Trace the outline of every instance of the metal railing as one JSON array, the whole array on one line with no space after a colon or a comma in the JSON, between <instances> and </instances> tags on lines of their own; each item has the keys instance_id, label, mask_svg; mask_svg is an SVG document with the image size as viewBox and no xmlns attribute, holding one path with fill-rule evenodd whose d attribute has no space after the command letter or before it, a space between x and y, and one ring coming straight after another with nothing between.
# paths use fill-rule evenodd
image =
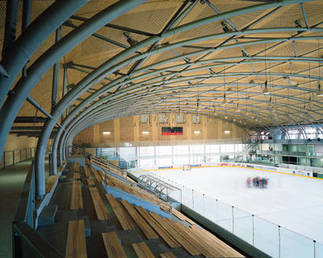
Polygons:
<instances>
[{"instance_id":1,"label":"metal railing","mask_svg":"<svg viewBox=\"0 0 323 258\"><path fill-rule=\"evenodd\" d=\"M32 159L35 156L36 148L25 148L23 149L7 151L4 151L2 154L0 164L0 169L15 165L17 163Z\"/></svg>"}]
</instances>

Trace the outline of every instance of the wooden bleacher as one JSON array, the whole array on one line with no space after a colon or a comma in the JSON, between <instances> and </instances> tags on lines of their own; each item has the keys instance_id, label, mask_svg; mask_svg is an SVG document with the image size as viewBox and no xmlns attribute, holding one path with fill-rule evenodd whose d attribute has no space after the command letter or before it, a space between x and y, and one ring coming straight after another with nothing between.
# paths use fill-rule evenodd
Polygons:
<instances>
[{"instance_id":1,"label":"wooden bleacher","mask_svg":"<svg viewBox=\"0 0 323 258\"><path fill-rule=\"evenodd\" d=\"M131 230L135 229L135 226L133 222L129 216L118 201L110 194L106 194L106 197L118 220L123 230Z\"/></svg>"},{"instance_id":2,"label":"wooden bleacher","mask_svg":"<svg viewBox=\"0 0 323 258\"><path fill-rule=\"evenodd\" d=\"M97 188L93 187L89 187L89 190L93 203L97 217L98 220L107 220L109 217L104 203L103 200L102 200Z\"/></svg>"},{"instance_id":3,"label":"wooden bleacher","mask_svg":"<svg viewBox=\"0 0 323 258\"><path fill-rule=\"evenodd\" d=\"M147 239L154 239L158 238L158 236L155 232L150 226L142 217L131 204L124 200L121 201L122 204L130 215L137 225L142 231L144 235L145 235Z\"/></svg>"},{"instance_id":4,"label":"wooden bleacher","mask_svg":"<svg viewBox=\"0 0 323 258\"><path fill-rule=\"evenodd\" d=\"M110 232L106 233L102 233L102 236L104 243L107 255L110 258L126 258L126 255L123 249L119 239L116 233L114 232Z\"/></svg>"},{"instance_id":5,"label":"wooden bleacher","mask_svg":"<svg viewBox=\"0 0 323 258\"><path fill-rule=\"evenodd\" d=\"M160 257L163 258L176 258L176 256L171 252L166 252L168 253L164 253L160 254Z\"/></svg>"},{"instance_id":6,"label":"wooden bleacher","mask_svg":"<svg viewBox=\"0 0 323 258\"><path fill-rule=\"evenodd\" d=\"M79 180L80 178L80 173L79 172L75 172L73 176L74 180Z\"/></svg>"},{"instance_id":7,"label":"wooden bleacher","mask_svg":"<svg viewBox=\"0 0 323 258\"><path fill-rule=\"evenodd\" d=\"M72 188L72 193L71 200L70 209L74 210L75 209L82 209L83 207L83 202L81 186L81 182L79 181L73 181Z\"/></svg>"},{"instance_id":8,"label":"wooden bleacher","mask_svg":"<svg viewBox=\"0 0 323 258\"><path fill-rule=\"evenodd\" d=\"M101 172L99 172L93 168L91 166L90 169L95 177L98 183L101 184L103 180L103 178Z\"/></svg>"},{"instance_id":9,"label":"wooden bleacher","mask_svg":"<svg viewBox=\"0 0 323 258\"><path fill-rule=\"evenodd\" d=\"M130 184L110 175L106 174L105 176L107 185L108 185L119 188L121 190L136 196L140 198L153 203L159 206L164 210L166 211L170 211L171 209L171 205L158 198L158 197L150 193L134 184Z\"/></svg>"},{"instance_id":10,"label":"wooden bleacher","mask_svg":"<svg viewBox=\"0 0 323 258\"><path fill-rule=\"evenodd\" d=\"M180 212L170 207L172 206L156 196L139 187L134 181L124 180L110 173L106 173L102 170L96 170L90 166L80 167L79 163L72 163L69 167L70 173L66 178L66 191L69 191L72 184L72 191L70 205L71 210L85 209L80 212L69 212L81 220L68 221L66 248L66 257L87 257L87 253L91 258L97 251L92 248L100 245L92 245L91 230L96 233L96 238L101 235L102 241L98 256L117 257L126 257L135 253L140 257L157 257L170 258L186 256L227 257L243 257L241 254L209 232L199 226L193 221ZM103 182L135 196L140 199L148 201L158 206L172 216L172 219L163 217L142 207L131 204L127 201L117 199L111 194L101 194L104 189L99 185ZM82 189L87 196L87 188L90 198L82 199ZM83 214L92 213L93 206L96 216L87 217ZM82 204L84 200L92 201L93 205ZM86 244L85 232L89 240ZM153 248L159 244L162 248ZM104 224L109 226L99 227ZM101 221L98 225L95 221ZM105 231L115 230L109 233ZM97 225L91 229L92 225ZM84 189L81 188L84 183Z\"/></svg>"},{"instance_id":11,"label":"wooden bleacher","mask_svg":"<svg viewBox=\"0 0 323 258\"><path fill-rule=\"evenodd\" d=\"M156 221L155 220L148 211L141 207L137 206L136 208L137 210L142 216L158 234L167 244L169 247L174 248L180 247L180 245L172 235L166 230Z\"/></svg>"},{"instance_id":12,"label":"wooden bleacher","mask_svg":"<svg viewBox=\"0 0 323 258\"><path fill-rule=\"evenodd\" d=\"M90 173L89 168L90 167L86 166L85 165L84 170L85 175L87 178L91 176Z\"/></svg>"},{"instance_id":13,"label":"wooden bleacher","mask_svg":"<svg viewBox=\"0 0 323 258\"><path fill-rule=\"evenodd\" d=\"M181 234L174 228L173 223L172 223L168 220L159 216L155 213L150 212L150 213L155 220L168 232L174 237L187 252L192 255L200 255L201 253L192 243Z\"/></svg>"},{"instance_id":14,"label":"wooden bleacher","mask_svg":"<svg viewBox=\"0 0 323 258\"><path fill-rule=\"evenodd\" d=\"M191 225L195 225L196 223L177 210L173 208L172 208L171 212L173 212L171 213L179 219L183 221L185 221L189 223Z\"/></svg>"},{"instance_id":15,"label":"wooden bleacher","mask_svg":"<svg viewBox=\"0 0 323 258\"><path fill-rule=\"evenodd\" d=\"M136 253L139 258L153 258L155 257L145 242L142 242L138 243L133 243L132 245Z\"/></svg>"},{"instance_id":16,"label":"wooden bleacher","mask_svg":"<svg viewBox=\"0 0 323 258\"><path fill-rule=\"evenodd\" d=\"M121 169L105 160L102 159L91 155L90 160L90 162L102 168L114 173L118 175L126 178L127 177L127 173L122 171Z\"/></svg>"},{"instance_id":17,"label":"wooden bleacher","mask_svg":"<svg viewBox=\"0 0 323 258\"><path fill-rule=\"evenodd\" d=\"M78 220L74 221L69 221L68 224L68 231L67 235L66 248L65 257L68 258L86 258L87 256L85 233L84 220Z\"/></svg>"}]
</instances>

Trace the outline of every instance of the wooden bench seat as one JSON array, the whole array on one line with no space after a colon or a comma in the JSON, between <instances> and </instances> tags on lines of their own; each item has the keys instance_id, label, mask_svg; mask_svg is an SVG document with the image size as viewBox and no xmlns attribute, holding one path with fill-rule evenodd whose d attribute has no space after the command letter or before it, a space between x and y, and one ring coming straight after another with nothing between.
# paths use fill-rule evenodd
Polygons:
<instances>
[{"instance_id":1,"label":"wooden bench seat","mask_svg":"<svg viewBox=\"0 0 323 258\"><path fill-rule=\"evenodd\" d=\"M99 220L107 220L109 217L107 211L107 210L103 201L104 200L102 200L97 188L93 187L90 187L89 189L90 193L93 203L96 213L98 221Z\"/></svg>"},{"instance_id":2,"label":"wooden bench seat","mask_svg":"<svg viewBox=\"0 0 323 258\"><path fill-rule=\"evenodd\" d=\"M90 162L101 168L106 169L113 173L123 177L126 177L127 175L126 173L121 170L121 169L116 166L112 164L107 161L103 160L93 156L91 156Z\"/></svg>"},{"instance_id":3,"label":"wooden bench seat","mask_svg":"<svg viewBox=\"0 0 323 258\"><path fill-rule=\"evenodd\" d=\"M84 172L86 177L90 177L91 175L90 174L89 167L87 166L84 167Z\"/></svg>"},{"instance_id":4,"label":"wooden bench seat","mask_svg":"<svg viewBox=\"0 0 323 258\"><path fill-rule=\"evenodd\" d=\"M136 207L137 210L150 225L158 234L167 244L169 247L174 248L180 247L180 244L174 239L172 235L168 233L168 231L163 228L159 223L155 221L155 219L151 216L149 212L143 208L139 206Z\"/></svg>"},{"instance_id":5,"label":"wooden bench seat","mask_svg":"<svg viewBox=\"0 0 323 258\"><path fill-rule=\"evenodd\" d=\"M244 257L244 256L234 249L219 239L214 235L208 231L194 224L191 228L191 233L197 238L201 239L207 243L215 252L219 253L219 256L224 257Z\"/></svg>"},{"instance_id":6,"label":"wooden bench seat","mask_svg":"<svg viewBox=\"0 0 323 258\"><path fill-rule=\"evenodd\" d=\"M97 181L97 182L101 184L102 180L102 178L99 174L98 171L93 168L91 168L92 171Z\"/></svg>"},{"instance_id":7,"label":"wooden bench seat","mask_svg":"<svg viewBox=\"0 0 323 258\"><path fill-rule=\"evenodd\" d=\"M106 233L102 233L102 236L104 243L107 255L110 258L126 258L126 255L122 247L119 239L116 233L114 232L110 232Z\"/></svg>"},{"instance_id":8,"label":"wooden bench seat","mask_svg":"<svg viewBox=\"0 0 323 258\"><path fill-rule=\"evenodd\" d=\"M76 172L80 172L80 167L78 162L75 162L74 164L73 171Z\"/></svg>"},{"instance_id":9,"label":"wooden bench seat","mask_svg":"<svg viewBox=\"0 0 323 258\"><path fill-rule=\"evenodd\" d=\"M79 180L80 178L80 173L79 172L75 172L73 175L73 179L75 180Z\"/></svg>"},{"instance_id":10,"label":"wooden bench seat","mask_svg":"<svg viewBox=\"0 0 323 258\"><path fill-rule=\"evenodd\" d=\"M210 249L211 247L207 245L207 243L199 238L194 237L194 236L189 228L184 225L180 223L172 223L173 226L179 234L180 234L193 245L206 257L212 257L219 256L219 253L217 252L212 252Z\"/></svg>"},{"instance_id":11,"label":"wooden bench seat","mask_svg":"<svg viewBox=\"0 0 323 258\"><path fill-rule=\"evenodd\" d=\"M153 258L155 257L145 242L142 242L138 243L133 243L132 245L136 253L139 258Z\"/></svg>"},{"instance_id":12,"label":"wooden bench seat","mask_svg":"<svg viewBox=\"0 0 323 258\"><path fill-rule=\"evenodd\" d=\"M191 225L195 225L196 223L177 210L173 208L172 208L171 212L173 212L171 213L179 219L183 221L185 221L189 223Z\"/></svg>"},{"instance_id":13,"label":"wooden bench seat","mask_svg":"<svg viewBox=\"0 0 323 258\"><path fill-rule=\"evenodd\" d=\"M81 182L79 181L73 181L72 187L72 191L71 202L70 209L82 209L83 207L83 202L81 186Z\"/></svg>"},{"instance_id":14,"label":"wooden bench seat","mask_svg":"<svg viewBox=\"0 0 323 258\"><path fill-rule=\"evenodd\" d=\"M150 226L142 217L130 203L124 200L121 201L122 204L141 230L148 240L149 239L157 239L158 237L158 236L155 232Z\"/></svg>"},{"instance_id":15,"label":"wooden bench seat","mask_svg":"<svg viewBox=\"0 0 323 258\"><path fill-rule=\"evenodd\" d=\"M129 216L118 201L110 194L106 194L106 197L118 220L121 226L124 230L131 230L135 229L135 225L134 224Z\"/></svg>"},{"instance_id":16,"label":"wooden bench seat","mask_svg":"<svg viewBox=\"0 0 323 258\"><path fill-rule=\"evenodd\" d=\"M162 258L176 258L176 256L171 252L167 252L165 253L161 253L160 256Z\"/></svg>"},{"instance_id":17,"label":"wooden bench seat","mask_svg":"<svg viewBox=\"0 0 323 258\"><path fill-rule=\"evenodd\" d=\"M69 221L68 224L68 228L66 246L66 250L65 257L68 258L86 258L87 256L86 242L85 235L84 224L84 220L78 220L74 221Z\"/></svg>"},{"instance_id":18,"label":"wooden bench seat","mask_svg":"<svg viewBox=\"0 0 323 258\"><path fill-rule=\"evenodd\" d=\"M174 225L167 220L159 216L155 213L150 212L150 213L155 220L166 230L175 238L186 251L192 255L200 255L201 253L202 252L187 239L175 229Z\"/></svg>"},{"instance_id":19,"label":"wooden bench seat","mask_svg":"<svg viewBox=\"0 0 323 258\"><path fill-rule=\"evenodd\" d=\"M106 179L107 179L106 183L111 186L119 188L121 190L136 196L140 198L153 203L159 206L165 210L170 210L171 208L170 204L168 204L163 201L159 199L154 195L142 189L135 185L130 185L132 184L123 181L110 175L106 174Z\"/></svg>"},{"instance_id":20,"label":"wooden bench seat","mask_svg":"<svg viewBox=\"0 0 323 258\"><path fill-rule=\"evenodd\" d=\"M90 186L95 186L95 183L93 179L89 178L90 179L86 179L87 185Z\"/></svg>"}]
</instances>

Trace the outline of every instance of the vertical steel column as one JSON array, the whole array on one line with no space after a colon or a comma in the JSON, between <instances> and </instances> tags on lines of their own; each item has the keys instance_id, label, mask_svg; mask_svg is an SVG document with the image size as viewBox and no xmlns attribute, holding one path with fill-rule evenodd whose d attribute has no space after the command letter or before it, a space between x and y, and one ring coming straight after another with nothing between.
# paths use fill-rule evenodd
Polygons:
<instances>
[{"instance_id":1,"label":"vertical steel column","mask_svg":"<svg viewBox=\"0 0 323 258\"><path fill-rule=\"evenodd\" d=\"M58 86L59 72L59 65L60 61L58 59L58 62L54 64L53 71L52 87L52 91L51 108L51 113L52 113L56 105L57 101ZM61 27L59 27L56 31L55 39L55 43L57 43L61 38Z\"/></svg>"},{"instance_id":2,"label":"vertical steel column","mask_svg":"<svg viewBox=\"0 0 323 258\"><path fill-rule=\"evenodd\" d=\"M4 58L11 46L14 41L15 43L16 37L17 18L18 0L8 0L6 6L6 16L5 27L4 40L2 52L2 57Z\"/></svg>"}]
</instances>

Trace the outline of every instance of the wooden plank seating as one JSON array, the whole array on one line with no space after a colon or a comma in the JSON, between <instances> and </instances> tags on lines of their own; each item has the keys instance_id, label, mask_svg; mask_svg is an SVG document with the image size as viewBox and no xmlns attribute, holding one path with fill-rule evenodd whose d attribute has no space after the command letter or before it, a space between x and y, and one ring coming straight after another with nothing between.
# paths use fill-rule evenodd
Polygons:
<instances>
[{"instance_id":1,"label":"wooden plank seating","mask_svg":"<svg viewBox=\"0 0 323 258\"><path fill-rule=\"evenodd\" d=\"M86 258L87 256L86 243L84 225L84 220L77 220L75 221L69 221L68 224L68 228L66 246L66 250L65 257L68 258Z\"/></svg>"},{"instance_id":2,"label":"wooden plank seating","mask_svg":"<svg viewBox=\"0 0 323 258\"><path fill-rule=\"evenodd\" d=\"M114 232L109 232L107 233L102 233L102 236L104 243L106 251L108 257L117 258L126 258L126 255L122 247L119 239L116 233Z\"/></svg>"},{"instance_id":3,"label":"wooden plank seating","mask_svg":"<svg viewBox=\"0 0 323 258\"><path fill-rule=\"evenodd\" d=\"M136 223L137 225L142 231L148 240L149 239L157 239L158 237L158 236L155 232L150 226L142 217L130 203L124 200L121 201L122 204L125 208Z\"/></svg>"},{"instance_id":4,"label":"wooden plank seating","mask_svg":"<svg viewBox=\"0 0 323 258\"><path fill-rule=\"evenodd\" d=\"M93 168L91 168L94 175L97 181L97 182L101 184L102 180L102 178L99 174L98 171Z\"/></svg>"},{"instance_id":5,"label":"wooden plank seating","mask_svg":"<svg viewBox=\"0 0 323 258\"><path fill-rule=\"evenodd\" d=\"M90 187L89 189L90 193L93 203L96 213L98 221L99 220L107 220L109 217L107 211L107 210L103 201L104 200L102 200L97 188L93 187Z\"/></svg>"},{"instance_id":6,"label":"wooden plank seating","mask_svg":"<svg viewBox=\"0 0 323 258\"><path fill-rule=\"evenodd\" d=\"M75 162L74 165L74 172L79 172L80 171L80 167L78 162Z\"/></svg>"},{"instance_id":7,"label":"wooden plank seating","mask_svg":"<svg viewBox=\"0 0 323 258\"><path fill-rule=\"evenodd\" d=\"M171 205L159 199L154 195L142 189L135 185L131 185L130 183L125 182L110 175L106 174L107 182L106 181L107 184L118 188L121 190L134 195L140 198L153 203L159 206L165 210L167 210L166 211L171 209Z\"/></svg>"},{"instance_id":8,"label":"wooden plank seating","mask_svg":"<svg viewBox=\"0 0 323 258\"><path fill-rule=\"evenodd\" d=\"M150 212L150 213L155 220L177 240L186 251L192 255L200 255L201 253L201 251L197 248L188 240L179 233L174 227L174 225L165 219L161 217L154 213Z\"/></svg>"},{"instance_id":9,"label":"wooden plank seating","mask_svg":"<svg viewBox=\"0 0 323 258\"><path fill-rule=\"evenodd\" d=\"M160 256L162 258L176 258L176 256L171 252L167 252L165 253L161 253Z\"/></svg>"},{"instance_id":10,"label":"wooden plank seating","mask_svg":"<svg viewBox=\"0 0 323 258\"><path fill-rule=\"evenodd\" d=\"M91 179L86 179L87 185L90 186L95 186L95 184L94 180L90 178Z\"/></svg>"},{"instance_id":11,"label":"wooden plank seating","mask_svg":"<svg viewBox=\"0 0 323 258\"><path fill-rule=\"evenodd\" d=\"M89 167L87 166L84 167L84 172L86 177L90 177L91 175L90 174Z\"/></svg>"},{"instance_id":12,"label":"wooden plank seating","mask_svg":"<svg viewBox=\"0 0 323 258\"><path fill-rule=\"evenodd\" d=\"M153 258L155 257L145 242L142 242L138 243L133 243L132 245L136 253L139 258Z\"/></svg>"},{"instance_id":13,"label":"wooden plank seating","mask_svg":"<svg viewBox=\"0 0 323 258\"><path fill-rule=\"evenodd\" d=\"M75 172L73 175L74 180L79 180L80 178L80 173L79 172Z\"/></svg>"},{"instance_id":14,"label":"wooden plank seating","mask_svg":"<svg viewBox=\"0 0 323 258\"><path fill-rule=\"evenodd\" d=\"M125 177L127 176L127 174L121 170L121 169L105 160L103 160L97 157L93 156L91 156L90 162L104 169L106 169L113 173L114 173L120 176Z\"/></svg>"},{"instance_id":15,"label":"wooden plank seating","mask_svg":"<svg viewBox=\"0 0 323 258\"><path fill-rule=\"evenodd\" d=\"M72 188L71 204L70 207L72 209L82 209L83 207L83 201L81 187L81 182L79 181L73 181Z\"/></svg>"},{"instance_id":16,"label":"wooden plank seating","mask_svg":"<svg viewBox=\"0 0 323 258\"><path fill-rule=\"evenodd\" d=\"M196 225L192 225L194 226L191 226L191 232L196 238L201 239L207 243L214 251L215 252L219 253L219 256L224 257L244 257L244 256L225 243L214 235L208 231Z\"/></svg>"},{"instance_id":17,"label":"wooden plank seating","mask_svg":"<svg viewBox=\"0 0 323 258\"><path fill-rule=\"evenodd\" d=\"M180 234L187 240L191 243L206 257L212 257L220 255L217 253L219 252L211 252L210 249L212 247L207 246L207 245L205 242L198 238L195 238L191 232L190 233L190 228L187 227L181 223L172 223L173 226L176 230Z\"/></svg>"},{"instance_id":18,"label":"wooden plank seating","mask_svg":"<svg viewBox=\"0 0 323 258\"><path fill-rule=\"evenodd\" d=\"M135 229L135 225L134 224L129 216L118 201L114 198L112 194L106 194L106 197L116 216L123 230L133 230Z\"/></svg>"},{"instance_id":19,"label":"wooden plank seating","mask_svg":"<svg viewBox=\"0 0 323 258\"><path fill-rule=\"evenodd\" d=\"M163 228L159 223L155 221L155 219L151 216L149 212L143 208L139 206L136 207L137 210L150 225L158 234L167 244L169 247L174 248L180 247L180 244L174 239L172 235L168 233L168 231Z\"/></svg>"},{"instance_id":20,"label":"wooden plank seating","mask_svg":"<svg viewBox=\"0 0 323 258\"><path fill-rule=\"evenodd\" d=\"M171 212L173 212L171 213L179 219L183 221L185 221L189 223L191 225L195 225L196 223L177 210L173 208L172 208Z\"/></svg>"}]
</instances>

